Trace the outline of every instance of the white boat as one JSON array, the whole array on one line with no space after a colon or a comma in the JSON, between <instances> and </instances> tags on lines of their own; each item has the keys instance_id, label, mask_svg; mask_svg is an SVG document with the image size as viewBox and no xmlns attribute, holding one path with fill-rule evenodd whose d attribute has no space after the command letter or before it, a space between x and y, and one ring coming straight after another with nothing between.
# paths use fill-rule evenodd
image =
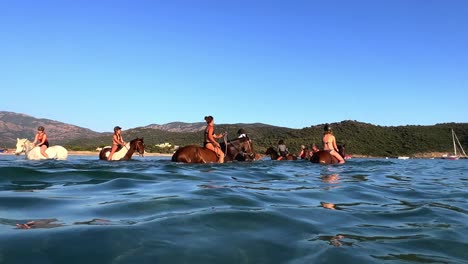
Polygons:
<instances>
[{"instance_id":1,"label":"white boat","mask_svg":"<svg viewBox=\"0 0 468 264\"><path fill-rule=\"evenodd\" d=\"M453 154L446 154L441 157L443 159L457 160L461 157L468 158L458 139L453 129L451 129L452 134L452 138L454 150ZM460 151L457 153L459 147ZM458 149L457 145L458 144ZM463 153L463 157L462 155Z\"/></svg>"},{"instance_id":2,"label":"white boat","mask_svg":"<svg viewBox=\"0 0 468 264\"><path fill-rule=\"evenodd\" d=\"M398 159L405 160L409 159L409 157L407 156L398 156Z\"/></svg>"}]
</instances>

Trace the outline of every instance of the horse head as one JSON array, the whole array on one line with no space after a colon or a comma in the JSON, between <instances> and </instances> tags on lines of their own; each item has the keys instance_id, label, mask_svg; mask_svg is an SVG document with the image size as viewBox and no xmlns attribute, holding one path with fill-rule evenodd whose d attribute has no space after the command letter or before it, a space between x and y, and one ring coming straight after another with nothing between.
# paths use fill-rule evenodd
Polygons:
<instances>
[{"instance_id":1,"label":"horse head","mask_svg":"<svg viewBox=\"0 0 468 264\"><path fill-rule=\"evenodd\" d=\"M17 142L16 146L15 155L18 155L22 153L22 152L26 152L28 150L30 141L28 139L24 138L20 139L21 138L17 138Z\"/></svg>"},{"instance_id":2,"label":"horse head","mask_svg":"<svg viewBox=\"0 0 468 264\"><path fill-rule=\"evenodd\" d=\"M145 151L145 146L143 138L138 138L137 136L137 138L131 141L130 140L130 145L133 146L134 146L135 150L141 155L139 156L143 156Z\"/></svg>"},{"instance_id":3,"label":"horse head","mask_svg":"<svg viewBox=\"0 0 468 264\"><path fill-rule=\"evenodd\" d=\"M223 142L220 144L223 151L226 155L225 160L229 161L230 160L236 160L241 161L250 160L254 159L255 155L253 152L253 148L251 140L247 137L243 137L241 138L237 138L233 140L228 141L226 146Z\"/></svg>"},{"instance_id":4,"label":"horse head","mask_svg":"<svg viewBox=\"0 0 468 264\"><path fill-rule=\"evenodd\" d=\"M255 159L255 155L253 147L252 142L248 136L244 136L246 137L238 138L238 142L240 143L240 148L243 155L242 155L245 161L247 159L251 160Z\"/></svg>"},{"instance_id":5,"label":"horse head","mask_svg":"<svg viewBox=\"0 0 468 264\"><path fill-rule=\"evenodd\" d=\"M278 152L276 148L274 147L270 147L265 151L265 155L270 155L271 159L272 159L276 160L278 157Z\"/></svg>"},{"instance_id":6,"label":"horse head","mask_svg":"<svg viewBox=\"0 0 468 264\"><path fill-rule=\"evenodd\" d=\"M341 145L338 145L338 152L344 159L345 157L345 144Z\"/></svg>"}]
</instances>

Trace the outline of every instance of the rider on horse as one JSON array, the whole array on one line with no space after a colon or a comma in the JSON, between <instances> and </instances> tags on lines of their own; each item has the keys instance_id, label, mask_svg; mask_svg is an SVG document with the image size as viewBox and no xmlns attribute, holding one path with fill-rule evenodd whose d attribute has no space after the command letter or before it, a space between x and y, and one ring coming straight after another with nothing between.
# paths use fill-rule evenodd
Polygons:
<instances>
[{"instance_id":1,"label":"rider on horse","mask_svg":"<svg viewBox=\"0 0 468 264\"><path fill-rule=\"evenodd\" d=\"M327 151L341 163L345 163L345 162L342 156L340 155L338 151L339 151L337 146L335 137L332 132L331 127L328 123L324 127L324 135L322 140L324 146L324 150Z\"/></svg>"},{"instance_id":2,"label":"rider on horse","mask_svg":"<svg viewBox=\"0 0 468 264\"><path fill-rule=\"evenodd\" d=\"M224 157L225 155L221 149L220 144L215 140L221 138L225 135L223 134L215 134L214 131L214 118L211 116L205 116L205 120L207 124L204 135L204 144L203 142L204 147L211 150L215 152L218 157L218 162L220 163L224 163Z\"/></svg>"}]
</instances>

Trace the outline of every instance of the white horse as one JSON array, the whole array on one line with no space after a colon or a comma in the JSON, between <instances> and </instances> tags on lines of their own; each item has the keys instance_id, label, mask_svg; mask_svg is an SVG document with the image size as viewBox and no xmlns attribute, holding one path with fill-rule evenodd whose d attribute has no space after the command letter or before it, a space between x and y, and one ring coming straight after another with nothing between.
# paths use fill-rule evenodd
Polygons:
<instances>
[{"instance_id":1,"label":"white horse","mask_svg":"<svg viewBox=\"0 0 468 264\"><path fill-rule=\"evenodd\" d=\"M48 159L42 155L40 151L40 147L35 147L32 142L25 138L21 139L17 138L17 141L15 154L18 155L24 152L27 160L35 160ZM68 151L64 147L60 146L52 146L48 148L45 151L49 158L50 159L66 160L68 156Z\"/></svg>"}]
</instances>

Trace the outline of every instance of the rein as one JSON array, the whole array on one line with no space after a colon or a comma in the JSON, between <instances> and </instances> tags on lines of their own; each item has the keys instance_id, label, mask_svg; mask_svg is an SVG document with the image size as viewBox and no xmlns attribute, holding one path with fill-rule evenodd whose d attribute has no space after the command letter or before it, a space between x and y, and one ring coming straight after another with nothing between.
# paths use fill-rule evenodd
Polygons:
<instances>
[{"instance_id":1,"label":"rein","mask_svg":"<svg viewBox=\"0 0 468 264\"><path fill-rule=\"evenodd\" d=\"M236 145L232 144L232 142L233 140L227 142L230 143L239 153L248 155L248 156L252 158L255 154L252 152L246 153L237 147ZM248 139L249 151L252 151L253 148L252 147L250 139ZM226 154L227 152L227 143L225 143L226 145ZM236 139L234 140L240 141L240 139Z\"/></svg>"},{"instance_id":2,"label":"rein","mask_svg":"<svg viewBox=\"0 0 468 264\"><path fill-rule=\"evenodd\" d=\"M141 140L138 138L133 141L135 141L134 144L134 152L137 151L139 156L142 157L145 155L141 154L139 148L140 150L139 144L143 144L142 140ZM143 153L144 151L144 146L140 146L143 148ZM131 145L131 143L133 140L130 143L130 147Z\"/></svg>"},{"instance_id":3,"label":"rein","mask_svg":"<svg viewBox=\"0 0 468 264\"><path fill-rule=\"evenodd\" d=\"M225 132L224 137L225 148L225 152L223 152L227 154L227 150L228 146L227 148L228 144L227 137L227 132Z\"/></svg>"},{"instance_id":4,"label":"rein","mask_svg":"<svg viewBox=\"0 0 468 264\"><path fill-rule=\"evenodd\" d=\"M140 156L144 155L139 153L140 152L139 148L140 150L139 144L142 144L141 139L140 141L137 137L137 139L130 141L130 148L132 145L132 141L134 141L134 147L133 145L134 152L137 151ZM144 148L143 146L143 150L144 152Z\"/></svg>"}]
</instances>

